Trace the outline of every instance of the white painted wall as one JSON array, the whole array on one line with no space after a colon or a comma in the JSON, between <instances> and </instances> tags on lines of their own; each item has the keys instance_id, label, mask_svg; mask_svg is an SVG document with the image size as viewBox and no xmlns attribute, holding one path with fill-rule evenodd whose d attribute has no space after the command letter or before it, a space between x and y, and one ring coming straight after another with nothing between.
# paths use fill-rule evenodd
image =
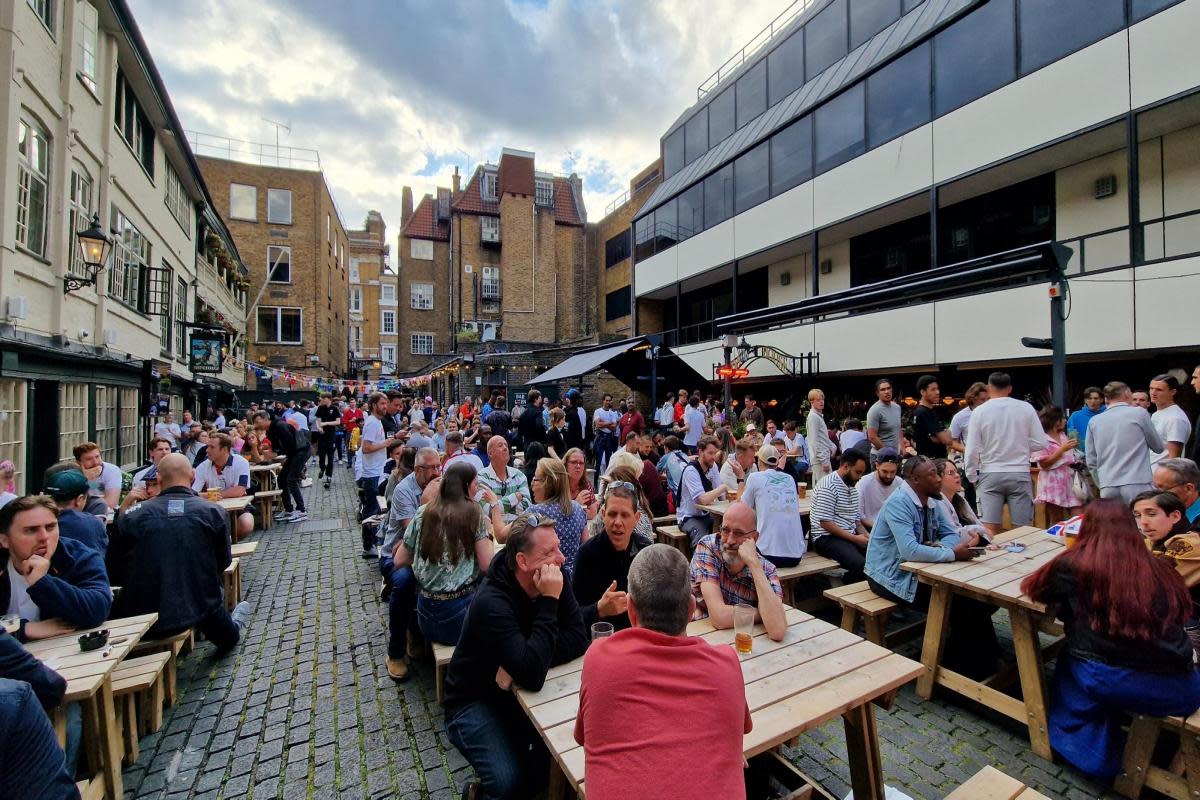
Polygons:
<instances>
[{"instance_id":1,"label":"white painted wall","mask_svg":"<svg viewBox=\"0 0 1200 800\"><path fill-rule=\"evenodd\" d=\"M1132 66L1130 87L1133 108L1139 108L1159 100L1187 91L1200 84L1200 47L1197 47L1196 32L1200 30L1200 1L1186 0L1131 27L1129 31L1129 48Z\"/></svg>"},{"instance_id":2,"label":"white painted wall","mask_svg":"<svg viewBox=\"0 0 1200 800\"><path fill-rule=\"evenodd\" d=\"M773 198L738 215L733 219L736 225L734 246L737 257L743 257L796 237L812 229L814 210L814 181L809 181L793 188Z\"/></svg>"},{"instance_id":3,"label":"white painted wall","mask_svg":"<svg viewBox=\"0 0 1200 800\"><path fill-rule=\"evenodd\" d=\"M811 275L807 264L808 254L803 253L768 265L768 306L776 306L801 300L807 297L811 284ZM785 273L790 273L790 282L788 286L781 285L781 276Z\"/></svg>"},{"instance_id":4,"label":"white painted wall","mask_svg":"<svg viewBox=\"0 0 1200 800\"><path fill-rule=\"evenodd\" d=\"M933 124L927 124L817 177L815 181L815 226L819 228L840 220L848 218L927 188L933 181Z\"/></svg>"}]
</instances>

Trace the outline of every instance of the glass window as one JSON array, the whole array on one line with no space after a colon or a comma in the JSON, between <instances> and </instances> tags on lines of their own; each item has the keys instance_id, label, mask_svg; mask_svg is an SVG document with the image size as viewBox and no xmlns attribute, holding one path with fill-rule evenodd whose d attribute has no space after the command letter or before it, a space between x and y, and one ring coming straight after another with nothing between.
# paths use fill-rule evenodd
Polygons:
<instances>
[{"instance_id":1,"label":"glass window","mask_svg":"<svg viewBox=\"0 0 1200 800\"><path fill-rule=\"evenodd\" d=\"M703 183L701 182L693 185L678 196L678 240L683 241L701 232L704 228Z\"/></svg>"},{"instance_id":2,"label":"glass window","mask_svg":"<svg viewBox=\"0 0 1200 800\"><path fill-rule=\"evenodd\" d=\"M252 186L230 183L230 217L234 219L253 221L257 221L257 188Z\"/></svg>"},{"instance_id":3,"label":"glass window","mask_svg":"<svg viewBox=\"0 0 1200 800\"><path fill-rule=\"evenodd\" d=\"M122 137L130 147L149 175L154 176L154 129L122 71L118 69L116 85L116 101L114 105L115 123Z\"/></svg>"},{"instance_id":4,"label":"glass window","mask_svg":"<svg viewBox=\"0 0 1200 800\"><path fill-rule=\"evenodd\" d=\"M291 247L268 246L267 251L269 270L269 281L273 283L291 283L290 261Z\"/></svg>"},{"instance_id":5,"label":"glass window","mask_svg":"<svg viewBox=\"0 0 1200 800\"><path fill-rule=\"evenodd\" d=\"M114 236L111 266L109 271L108 294L135 309L144 310L143 287L144 274L150 263L150 245L147 239L133 223L114 207L112 213L112 232Z\"/></svg>"},{"instance_id":6,"label":"glass window","mask_svg":"<svg viewBox=\"0 0 1200 800\"><path fill-rule=\"evenodd\" d=\"M736 85L731 85L721 92L708 106L709 124L709 140L710 146L714 147L733 133L736 128Z\"/></svg>"},{"instance_id":7,"label":"glass window","mask_svg":"<svg viewBox=\"0 0 1200 800\"><path fill-rule=\"evenodd\" d=\"M836 0L814 17L805 27L806 74L810 79L847 54L847 37L846 0Z\"/></svg>"},{"instance_id":8,"label":"glass window","mask_svg":"<svg viewBox=\"0 0 1200 800\"><path fill-rule=\"evenodd\" d=\"M1134 22L1139 21L1169 6L1179 2L1179 0L1131 0L1131 17Z\"/></svg>"},{"instance_id":9,"label":"glass window","mask_svg":"<svg viewBox=\"0 0 1200 800\"><path fill-rule=\"evenodd\" d=\"M292 224L292 194L290 190L268 188L268 196L267 219L268 223L287 224Z\"/></svg>"},{"instance_id":10,"label":"glass window","mask_svg":"<svg viewBox=\"0 0 1200 800\"><path fill-rule=\"evenodd\" d=\"M676 228L677 224L677 198L673 198L655 210L655 252L662 252L671 247L677 242Z\"/></svg>"},{"instance_id":11,"label":"glass window","mask_svg":"<svg viewBox=\"0 0 1200 800\"><path fill-rule=\"evenodd\" d=\"M73 168L70 186L70 203L68 239L68 249L71 254L69 270L72 274L82 276L86 274L76 234L88 228L94 212L93 199L93 182L90 176L82 166L76 164ZM165 349L170 350L169 344Z\"/></svg>"},{"instance_id":12,"label":"glass window","mask_svg":"<svg viewBox=\"0 0 1200 800\"><path fill-rule=\"evenodd\" d=\"M53 34L54 30L54 0L27 0L28 4L34 11L49 31Z\"/></svg>"},{"instance_id":13,"label":"glass window","mask_svg":"<svg viewBox=\"0 0 1200 800\"><path fill-rule=\"evenodd\" d=\"M704 229L710 229L732 216L733 210L733 192L734 186L732 164L727 164L704 179Z\"/></svg>"},{"instance_id":14,"label":"glass window","mask_svg":"<svg viewBox=\"0 0 1200 800\"><path fill-rule=\"evenodd\" d=\"M383 363L384 372L390 372L394 371L396 362L396 345L381 345L381 359Z\"/></svg>"},{"instance_id":15,"label":"glass window","mask_svg":"<svg viewBox=\"0 0 1200 800\"><path fill-rule=\"evenodd\" d=\"M769 196L769 142L764 142L736 159L734 163L735 195L735 213L740 213L766 200Z\"/></svg>"},{"instance_id":16,"label":"glass window","mask_svg":"<svg viewBox=\"0 0 1200 800\"><path fill-rule=\"evenodd\" d=\"M433 352L433 335L429 333L412 333L410 336L410 353L416 355L431 355Z\"/></svg>"},{"instance_id":17,"label":"glass window","mask_svg":"<svg viewBox=\"0 0 1200 800\"><path fill-rule=\"evenodd\" d=\"M606 294L606 321L612 321L627 316L631 313L631 287L625 287Z\"/></svg>"},{"instance_id":18,"label":"glass window","mask_svg":"<svg viewBox=\"0 0 1200 800\"><path fill-rule=\"evenodd\" d=\"M785 41L769 54L767 59L768 69L769 106L773 106L804 83L804 34L799 30L789 36Z\"/></svg>"},{"instance_id":19,"label":"glass window","mask_svg":"<svg viewBox=\"0 0 1200 800\"><path fill-rule=\"evenodd\" d=\"M811 116L806 116L774 135L770 141L771 155L771 195L777 195L812 178L812 139Z\"/></svg>"},{"instance_id":20,"label":"glass window","mask_svg":"<svg viewBox=\"0 0 1200 800\"><path fill-rule=\"evenodd\" d=\"M82 2L77 7L79 23L78 68L77 74L93 91L97 91L97 56L99 47L98 24L98 12L95 6L88 2Z\"/></svg>"},{"instance_id":21,"label":"glass window","mask_svg":"<svg viewBox=\"0 0 1200 800\"><path fill-rule=\"evenodd\" d=\"M1124 0L1020 0L1020 48L1021 74L1027 74L1115 32L1124 26Z\"/></svg>"},{"instance_id":22,"label":"glass window","mask_svg":"<svg viewBox=\"0 0 1200 800\"><path fill-rule=\"evenodd\" d=\"M349 304L349 311L356 314L362 312L362 289L359 287L350 287Z\"/></svg>"},{"instance_id":23,"label":"glass window","mask_svg":"<svg viewBox=\"0 0 1200 800\"><path fill-rule=\"evenodd\" d=\"M708 107L703 107L685 123L685 163L690 164L705 153L708 149Z\"/></svg>"},{"instance_id":24,"label":"glass window","mask_svg":"<svg viewBox=\"0 0 1200 800\"><path fill-rule=\"evenodd\" d=\"M40 256L45 254L48 210L48 182L49 136L34 123L21 118L18 128L18 180L16 242L25 249ZM79 248L73 235L70 245L73 252Z\"/></svg>"},{"instance_id":25,"label":"glass window","mask_svg":"<svg viewBox=\"0 0 1200 800\"><path fill-rule=\"evenodd\" d=\"M898 19L901 13L900 0L850 0L850 50L855 49Z\"/></svg>"},{"instance_id":26,"label":"glass window","mask_svg":"<svg viewBox=\"0 0 1200 800\"><path fill-rule=\"evenodd\" d=\"M260 306L258 310L257 325L257 339L258 343L279 344L302 344L302 310L298 308Z\"/></svg>"},{"instance_id":27,"label":"glass window","mask_svg":"<svg viewBox=\"0 0 1200 800\"><path fill-rule=\"evenodd\" d=\"M1015 78L1015 32L1013 0L991 0L937 35L934 40L934 70L936 115L941 116L1006 84Z\"/></svg>"},{"instance_id":28,"label":"glass window","mask_svg":"<svg viewBox=\"0 0 1200 800\"><path fill-rule=\"evenodd\" d=\"M736 122L739 129L765 111L767 106L766 79L766 61L759 61L744 74L736 83Z\"/></svg>"},{"instance_id":29,"label":"glass window","mask_svg":"<svg viewBox=\"0 0 1200 800\"><path fill-rule=\"evenodd\" d=\"M191 203L182 184L181 180L171 163L166 160L165 165L166 177L164 191L164 202L190 239L191 233Z\"/></svg>"},{"instance_id":30,"label":"glass window","mask_svg":"<svg viewBox=\"0 0 1200 800\"><path fill-rule=\"evenodd\" d=\"M684 137L685 133L683 125L663 140L663 154L664 176L668 177L679 171L685 163Z\"/></svg>"},{"instance_id":31,"label":"glass window","mask_svg":"<svg viewBox=\"0 0 1200 800\"><path fill-rule=\"evenodd\" d=\"M630 240L630 232L626 230L615 235L607 240L605 246L605 263L606 269L612 267L628 258L631 253Z\"/></svg>"},{"instance_id":32,"label":"glass window","mask_svg":"<svg viewBox=\"0 0 1200 800\"><path fill-rule=\"evenodd\" d=\"M861 82L816 109L815 116L815 174L821 174L865 152L864 131L864 88Z\"/></svg>"},{"instance_id":33,"label":"glass window","mask_svg":"<svg viewBox=\"0 0 1200 800\"><path fill-rule=\"evenodd\" d=\"M419 310L433 310L433 298L434 288L432 283L410 283L410 304L411 308Z\"/></svg>"},{"instance_id":34,"label":"glass window","mask_svg":"<svg viewBox=\"0 0 1200 800\"><path fill-rule=\"evenodd\" d=\"M484 171L482 179L482 185L481 192L483 200L498 201L497 190L497 172L493 171Z\"/></svg>"},{"instance_id":35,"label":"glass window","mask_svg":"<svg viewBox=\"0 0 1200 800\"><path fill-rule=\"evenodd\" d=\"M873 148L897 136L907 132L929 121L931 112L930 93L930 48L927 42L910 51L867 78L867 120L868 146Z\"/></svg>"},{"instance_id":36,"label":"glass window","mask_svg":"<svg viewBox=\"0 0 1200 800\"><path fill-rule=\"evenodd\" d=\"M175 322L176 326L175 335L175 354L181 358L186 351L186 341L189 330L186 325L189 320L188 281L182 277L177 277L175 297Z\"/></svg>"},{"instance_id":37,"label":"glass window","mask_svg":"<svg viewBox=\"0 0 1200 800\"><path fill-rule=\"evenodd\" d=\"M388 283L384 283L380 285L380 305L396 305L396 285Z\"/></svg>"},{"instance_id":38,"label":"glass window","mask_svg":"<svg viewBox=\"0 0 1200 800\"><path fill-rule=\"evenodd\" d=\"M396 332L396 312L393 310L383 310L381 313L381 334L388 335L394 335Z\"/></svg>"},{"instance_id":39,"label":"glass window","mask_svg":"<svg viewBox=\"0 0 1200 800\"><path fill-rule=\"evenodd\" d=\"M654 255L654 214L650 213L635 221L635 260L642 261Z\"/></svg>"},{"instance_id":40,"label":"glass window","mask_svg":"<svg viewBox=\"0 0 1200 800\"><path fill-rule=\"evenodd\" d=\"M537 205L550 206L554 206L554 184L552 180L542 179L535 180L535 200Z\"/></svg>"}]
</instances>

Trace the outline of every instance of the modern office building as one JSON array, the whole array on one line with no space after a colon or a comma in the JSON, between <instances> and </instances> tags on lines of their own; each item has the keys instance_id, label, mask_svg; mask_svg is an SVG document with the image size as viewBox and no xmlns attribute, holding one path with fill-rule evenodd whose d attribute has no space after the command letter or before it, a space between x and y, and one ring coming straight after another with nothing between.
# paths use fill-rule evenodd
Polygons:
<instances>
[{"instance_id":1,"label":"modern office building","mask_svg":"<svg viewBox=\"0 0 1200 800\"><path fill-rule=\"evenodd\" d=\"M1049 336L1052 260L1037 244L1057 241L1069 246L1066 335L1072 383L1097 375L1143 382L1166 366L1192 369L1200 342L1193 306L1200 293L1200 88L1200 0L819 0L799 3L698 89L698 99L662 137L663 181L634 220L636 332L662 331L673 351L707 377L721 361L724 333L798 355L814 353L823 384L854 383L859 394L879 373L939 371L950 390L995 366L1045 365L1047 353L1022 347L1021 338ZM750 381L783 383L778 365L763 359L751 364Z\"/></svg>"},{"instance_id":2,"label":"modern office building","mask_svg":"<svg viewBox=\"0 0 1200 800\"><path fill-rule=\"evenodd\" d=\"M208 404L228 403L243 384L244 371L214 359L217 372L197 375L189 367L190 338L202 325L222 336L224 349L240 354L246 328L246 272L235 244L218 213L153 60L125 0L46 0L0 3L0 57L11 68L0 94L0 147L9 157L0 160L0 415L0 458L15 462L17 492L40 489L42 471L85 440L98 442L106 461L125 467L141 463L152 422L150 406L202 412ZM98 275L83 260L77 235L95 220L113 243Z\"/></svg>"},{"instance_id":3,"label":"modern office building","mask_svg":"<svg viewBox=\"0 0 1200 800\"><path fill-rule=\"evenodd\" d=\"M386 238L386 224L379 211L370 210L361 229L347 231L349 243L349 362L346 377L365 381L392 375L396 372L398 345L398 323L397 278L390 261L390 247Z\"/></svg>"},{"instance_id":4,"label":"modern office building","mask_svg":"<svg viewBox=\"0 0 1200 800\"><path fill-rule=\"evenodd\" d=\"M595 278L597 294L595 307L600 311L596 327L601 341L632 336L632 284L633 254L632 220L641 206L651 195L662 179L661 159L657 159L632 178L628 190L611 202L598 222L587 226L587 241L588 255Z\"/></svg>"}]
</instances>

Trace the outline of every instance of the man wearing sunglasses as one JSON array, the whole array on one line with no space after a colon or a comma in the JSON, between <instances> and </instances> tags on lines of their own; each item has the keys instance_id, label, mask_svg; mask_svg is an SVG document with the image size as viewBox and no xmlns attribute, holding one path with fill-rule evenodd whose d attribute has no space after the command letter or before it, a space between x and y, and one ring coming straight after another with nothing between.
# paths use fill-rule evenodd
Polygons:
<instances>
[{"instance_id":1,"label":"man wearing sunglasses","mask_svg":"<svg viewBox=\"0 0 1200 800\"><path fill-rule=\"evenodd\" d=\"M639 551L653 544L647 537L636 535L634 530L641 512L639 487L625 481L615 481L607 484L600 512L603 520L605 535L591 537L578 550L572 584L586 628L599 621L610 622L616 631L627 628L631 625L627 612L628 575L631 563Z\"/></svg>"},{"instance_id":2,"label":"man wearing sunglasses","mask_svg":"<svg viewBox=\"0 0 1200 800\"><path fill-rule=\"evenodd\" d=\"M503 553L494 559L472 602L446 676L444 712L448 737L475 769L481 785L468 787L463 796L474 797L476 788L489 798L534 797L540 792L548 773L549 755L540 736L522 710L512 689L541 690L550 667L580 657L588 646L588 637L573 591L565 582L562 567L565 561L552 520L529 513L515 519Z\"/></svg>"}]
</instances>

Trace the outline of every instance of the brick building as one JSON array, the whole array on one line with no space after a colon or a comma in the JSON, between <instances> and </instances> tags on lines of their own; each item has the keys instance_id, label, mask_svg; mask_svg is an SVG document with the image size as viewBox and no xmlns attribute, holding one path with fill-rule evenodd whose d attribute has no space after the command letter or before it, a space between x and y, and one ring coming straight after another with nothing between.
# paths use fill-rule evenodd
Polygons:
<instances>
[{"instance_id":1,"label":"brick building","mask_svg":"<svg viewBox=\"0 0 1200 800\"><path fill-rule=\"evenodd\" d=\"M249 295L253 305L249 320L248 360L275 369L323 377L340 377L347 371L349 239L318 161L315 169L286 168L203 156L197 158L218 210L226 220L250 273Z\"/></svg>"},{"instance_id":2,"label":"brick building","mask_svg":"<svg viewBox=\"0 0 1200 800\"><path fill-rule=\"evenodd\" d=\"M368 380L395 373L398 349L398 291L396 274L391 265L389 244L386 239L386 224L379 211L370 210L361 230L347 230L349 245L348 279L349 283L349 361L347 376Z\"/></svg>"}]
</instances>

